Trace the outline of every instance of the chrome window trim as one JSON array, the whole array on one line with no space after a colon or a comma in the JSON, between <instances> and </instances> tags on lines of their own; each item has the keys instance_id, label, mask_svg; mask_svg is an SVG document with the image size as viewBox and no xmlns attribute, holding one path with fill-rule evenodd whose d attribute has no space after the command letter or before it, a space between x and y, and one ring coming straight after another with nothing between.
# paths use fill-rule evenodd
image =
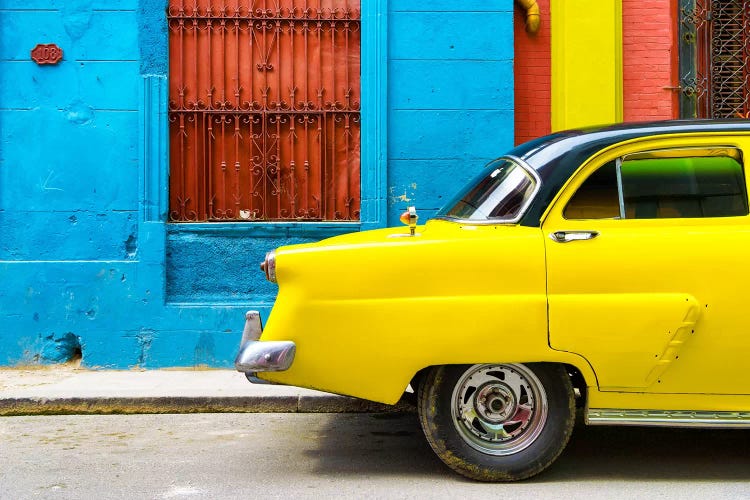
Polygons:
<instances>
[{"instance_id":1,"label":"chrome window trim","mask_svg":"<svg viewBox=\"0 0 750 500\"><path fill-rule=\"evenodd\" d=\"M513 155L505 155L491 161L496 161L505 159L509 160L524 169L534 180L535 186L531 194L519 211L518 215L512 219L501 219L497 218L493 219L474 220L455 217L443 216L436 216L432 220L442 220L460 223L466 225L510 225L517 224L522 219L540 191L542 182L541 179L535 170L523 160Z\"/></svg>"},{"instance_id":2,"label":"chrome window trim","mask_svg":"<svg viewBox=\"0 0 750 500\"><path fill-rule=\"evenodd\" d=\"M622 157L622 161L652 159L674 158L695 157L710 157L723 156L730 157L742 165L742 151L738 146L725 145L723 146L705 146L683 147L666 148L642 151L627 154Z\"/></svg>"},{"instance_id":3,"label":"chrome window trim","mask_svg":"<svg viewBox=\"0 0 750 500\"><path fill-rule=\"evenodd\" d=\"M620 218L622 220L626 219L625 215L624 194L623 188L622 175L621 171L623 160L622 158L617 158L615 163L616 167L616 177L618 193L618 199Z\"/></svg>"}]
</instances>

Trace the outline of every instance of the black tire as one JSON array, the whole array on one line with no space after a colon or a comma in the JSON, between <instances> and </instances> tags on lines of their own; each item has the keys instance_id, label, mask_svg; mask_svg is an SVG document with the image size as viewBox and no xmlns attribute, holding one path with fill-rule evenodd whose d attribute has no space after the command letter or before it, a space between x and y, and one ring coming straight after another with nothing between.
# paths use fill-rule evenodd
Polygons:
<instances>
[{"instance_id":1,"label":"black tire","mask_svg":"<svg viewBox=\"0 0 750 500\"><path fill-rule=\"evenodd\" d=\"M570 379L562 365L545 363L520 364L450 365L435 367L429 370L419 387L418 410L421 424L427 440L440 459L456 472L472 479L483 481L517 481L536 475L548 467L562 452L571 435L575 419L574 393Z\"/></svg>"}]
</instances>

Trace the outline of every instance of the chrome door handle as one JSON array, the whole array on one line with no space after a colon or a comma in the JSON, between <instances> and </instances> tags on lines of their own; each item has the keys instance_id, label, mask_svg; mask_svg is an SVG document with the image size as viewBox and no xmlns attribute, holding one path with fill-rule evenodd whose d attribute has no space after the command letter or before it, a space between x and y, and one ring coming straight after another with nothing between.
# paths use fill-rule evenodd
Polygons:
<instances>
[{"instance_id":1,"label":"chrome door handle","mask_svg":"<svg viewBox=\"0 0 750 500\"><path fill-rule=\"evenodd\" d=\"M557 231L550 234L550 238L554 241L560 243L566 243L576 241L589 240L595 238L600 234L596 231Z\"/></svg>"}]
</instances>

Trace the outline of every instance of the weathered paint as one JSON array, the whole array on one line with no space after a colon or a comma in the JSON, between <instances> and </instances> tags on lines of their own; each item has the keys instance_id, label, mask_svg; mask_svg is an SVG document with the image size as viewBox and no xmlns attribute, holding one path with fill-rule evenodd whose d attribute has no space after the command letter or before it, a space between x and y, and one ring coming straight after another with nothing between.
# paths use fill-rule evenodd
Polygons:
<instances>
[{"instance_id":1,"label":"weathered paint","mask_svg":"<svg viewBox=\"0 0 750 500\"><path fill-rule=\"evenodd\" d=\"M0 365L76 362L80 353L82 366L113 368L183 366L232 366L246 309L258 309L266 318L276 294L276 286L265 281L257 266L266 251L282 244L316 241L324 237L394 223L407 203L420 207L421 222L485 162L513 145L512 1L468 2L458 12L454 2L439 1L416 7L404 1L362 1L362 222L353 224L165 224L167 208L167 38L165 18L166 0L4 0L0 9L0 243ZM30 50L39 43L57 43L64 51L63 61L53 66L39 66L30 60Z\"/></svg>"}]
</instances>

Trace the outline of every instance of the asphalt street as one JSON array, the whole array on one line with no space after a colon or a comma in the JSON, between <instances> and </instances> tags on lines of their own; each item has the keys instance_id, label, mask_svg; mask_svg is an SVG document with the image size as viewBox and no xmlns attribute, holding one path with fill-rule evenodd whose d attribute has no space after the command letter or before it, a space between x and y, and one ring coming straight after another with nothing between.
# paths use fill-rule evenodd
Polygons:
<instances>
[{"instance_id":1,"label":"asphalt street","mask_svg":"<svg viewBox=\"0 0 750 500\"><path fill-rule=\"evenodd\" d=\"M618 499L667 498L750 498L750 431L586 427L579 424L564 454L547 472L530 481L512 484L483 484L465 480L444 467L425 443L415 414L221 414L0 417L0 499L62 498L388 498L595 498Z\"/></svg>"}]
</instances>

